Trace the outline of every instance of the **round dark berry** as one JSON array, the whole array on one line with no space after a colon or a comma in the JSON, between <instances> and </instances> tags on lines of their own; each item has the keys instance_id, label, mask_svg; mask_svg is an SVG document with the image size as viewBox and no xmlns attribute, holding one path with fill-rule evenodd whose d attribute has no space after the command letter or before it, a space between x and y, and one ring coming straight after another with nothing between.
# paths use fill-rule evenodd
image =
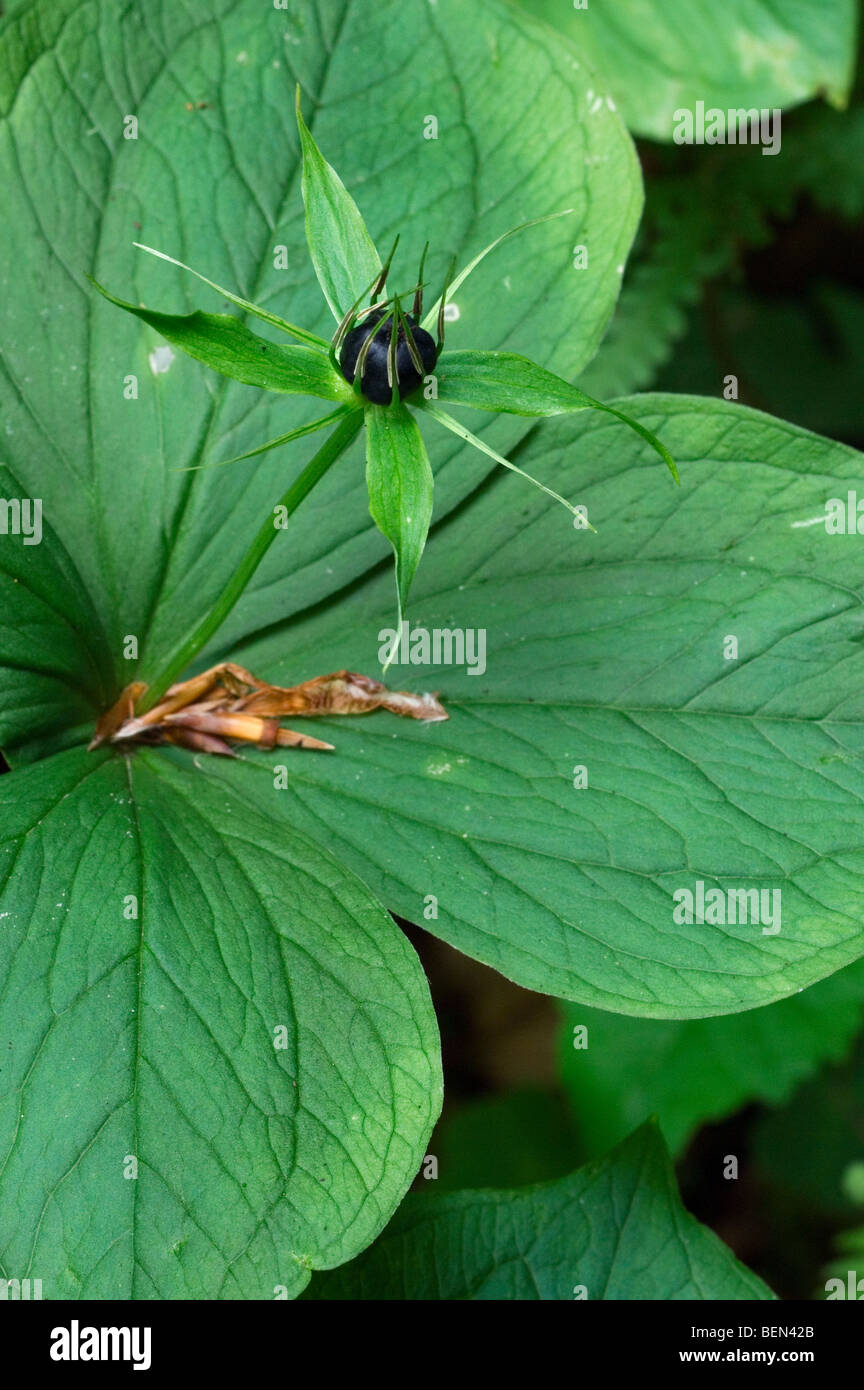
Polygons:
<instances>
[{"instance_id":1,"label":"round dark berry","mask_svg":"<svg viewBox=\"0 0 864 1390\"><path fill-rule=\"evenodd\" d=\"M360 388L364 396L373 403L385 405L392 401L392 388L388 380L387 361L393 322L392 316L379 328L375 328L385 316L385 310L379 310L367 317L346 335L340 354L340 367L347 381L353 384L356 365L361 351L368 339L373 337L366 358ZM400 323L396 352L396 373L400 398L405 398L421 384L423 377L418 372L411 357L403 327ZM435 367L437 356L436 344L430 334L416 324L413 317L405 315L426 374L431 373Z\"/></svg>"}]
</instances>

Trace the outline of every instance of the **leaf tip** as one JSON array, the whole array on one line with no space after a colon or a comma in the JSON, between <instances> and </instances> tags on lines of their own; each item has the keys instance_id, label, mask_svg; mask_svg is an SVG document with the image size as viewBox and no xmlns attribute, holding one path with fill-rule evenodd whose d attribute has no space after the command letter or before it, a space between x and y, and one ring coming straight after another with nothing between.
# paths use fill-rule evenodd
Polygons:
<instances>
[{"instance_id":1,"label":"leaf tip","mask_svg":"<svg viewBox=\"0 0 864 1390\"><path fill-rule=\"evenodd\" d=\"M304 119L302 111L302 91L299 81L295 89L295 112L298 129L301 138L301 142L305 142L309 135L309 131Z\"/></svg>"}]
</instances>

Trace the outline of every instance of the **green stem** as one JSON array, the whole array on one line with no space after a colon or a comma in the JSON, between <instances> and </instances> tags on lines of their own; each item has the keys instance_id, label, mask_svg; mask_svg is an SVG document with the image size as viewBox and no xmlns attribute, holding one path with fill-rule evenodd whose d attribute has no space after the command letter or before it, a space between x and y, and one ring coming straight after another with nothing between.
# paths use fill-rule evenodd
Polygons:
<instances>
[{"instance_id":1,"label":"green stem","mask_svg":"<svg viewBox=\"0 0 864 1390\"><path fill-rule=\"evenodd\" d=\"M241 596L255 571L281 528L274 525L275 507L260 529L235 572L216 603L187 638L174 650L160 674L149 685L135 709L139 715L155 706L220 627ZM323 445L277 504L289 517L331 466L347 448L359 432L363 419L363 412L359 409L347 416Z\"/></svg>"}]
</instances>

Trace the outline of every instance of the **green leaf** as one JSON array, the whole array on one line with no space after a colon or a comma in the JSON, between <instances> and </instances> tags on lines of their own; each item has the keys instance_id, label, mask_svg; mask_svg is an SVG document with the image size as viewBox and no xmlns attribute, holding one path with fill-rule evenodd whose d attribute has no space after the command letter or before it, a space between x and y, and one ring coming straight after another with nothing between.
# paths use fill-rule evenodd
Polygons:
<instances>
[{"instance_id":1,"label":"green leaf","mask_svg":"<svg viewBox=\"0 0 864 1390\"><path fill-rule=\"evenodd\" d=\"M197 465L188 471L205 467L222 467L256 457L297 439L317 432L319 430L344 419L346 415L355 414L359 416L362 407L346 403L327 415L266 442L233 458L202 465Z\"/></svg>"},{"instance_id":2,"label":"green leaf","mask_svg":"<svg viewBox=\"0 0 864 1390\"><path fill-rule=\"evenodd\" d=\"M337 173L323 157L303 118L301 107L301 93L298 85L296 100L296 113L302 151L302 191L305 208L305 224L307 244L319 283L337 322L368 289L383 266L356 204Z\"/></svg>"},{"instance_id":3,"label":"green leaf","mask_svg":"<svg viewBox=\"0 0 864 1390\"><path fill-rule=\"evenodd\" d=\"M864 550L857 535L829 535L819 521L829 497L844 497L863 475L860 454L749 410L711 400L646 396L626 402L685 462L680 489L646 462L639 441L594 411L543 423L518 453L519 462L585 505L598 534L574 531L561 509L503 473L434 533L412 596L411 627L485 636L485 660L442 643L438 664L392 666L389 682L439 691L450 721L393 733L379 721L330 727L339 760L304 759L287 795L270 796L273 814L296 818L338 852L392 909L527 987L627 1014L676 1019L736 1012L789 996L864 955L864 903L858 845L864 837L864 649L857 591L864 583ZM391 626L389 576L381 573L333 605L239 648L239 660L277 680L342 664L361 671L374 661L382 629ZM781 890L782 930L764 935L760 922L676 923L674 892L706 888ZM251 761L224 774L246 785L267 785ZM737 661L723 655L730 634L740 642ZM437 919L423 915L428 894L437 897ZM574 787L579 767L587 768L588 786Z\"/></svg>"},{"instance_id":4,"label":"green leaf","mask_svg":"<svg viewBox=\"0 0 864 1390\"><path fill-rule=\"evenodd\" d=\"M430 402L424 403L423 410L456 436L462 438L473 445L476 449L490 457L513 473L517 474L577 516L577 509L572 503L511 461L498 453L465 426L434 404Z\"/></svg>"},{"instance_id":5,"label":"green leaf","mask_svg":"<svg viewBox=\"0 0 864 1390\"><path fill-rule=\"evenodd\" d=\"M570 216L575 210L571 208L531 219L507 230L497 237L481 251L446 284L446 301L450 303L464 283L482 261L502 243L518 233L564 216ZM439 296L423 318L421 326L429 332L436 326L443 296Z\"/></svg>"},{"instance_id":6,"label":"green leaf","mask_svg":"<svg viewBox=\"0 0 864 1390\"><path fill-rule=\"evenodd\" d=\"M438 399L479 409L530 416L552 416L593 406L595 402L577 387L518 354L469 349L442 352L435 369Z\"/></svg>"},{"instance_id":7,"label":"green leaf","mask_svg":"<svg viewBox=\"0 0 864 1390\"><path fill-rule=\"evenodd\" d=\"M219 285L191 267L165 253L136 242L135 246L153 256L190 273L241 309L289 335L297 338L306 344L329 350L328 341L295 325L263 308L248 301Z\"/></svg>"},{"instance_id":8,"label":"green leaf","mask_svg":"<svg viewBox=\"0 0 864 1390\"><path fill-rule=\"evenodd\" d=\"M594 0L582 11L556 0L520 0L527 10L541 17L572 40L580 61L596 72L601 94L608 90L619 104L632 131L659 140L671 140L675 110L704 101L706 108L783 108L822 94L835 105L844 106L853 78L857 11L853 0L788 0L780 7L768 0L732 0L720 7L712 0L689 0L684 23L680 12L664 0L635 0L625 7L615 0Z\"/></svg>"},{"instance_id":9,"label":"green leaf","mask_svg":"<svg viewBox=\"0 0 864 1390\"><path fill-rule=\"evenodd\" d=\"M105 676L107 640L97 613L72 560L53 530L41 496L27 497L27 489L7 467L0 465L0 486L7 532L0 539L0 651L2 655L2 679L0 683L0 745L10 760L36 755L48 741L57 748L81 741L92 724L92 709L109 705L113 688Z\"/></svg>"},{"instance_id":10,"label":"green leaf","mask_svg":"<svg viewBox=\"0 0 864 1390\"><path fill-rule=\"evenodd\" d=\"M167 314L137 306L115 297L89 276L97 290L111 303L137 317L156 330L170 343L225 377L266 390L316 396L331 400L348 401L351 397L350 387L321 351L309 347L281 346L254 334L236 317L198 312L182 316Z\"/></svg>"},{"instance_id":11,"label":"green leaf","mask_svg":"<svg viewBox=\"0 0 864 1390\"><path fill-rule=\"evenodd\" d=\"M292 1298L306 1285L310 1271L350 1259L382 1229L416 1171L441 1101L435 1021L422 969L406 940L360 882L296 829L287 834L188 761L165 752L122 758L76 749L0 780L0 977L5 981L0 1006L0 1260L6 1278L38 1272L46 1299L273 1299L281 1285Z\"/></svg>"},{"instance_id":12,"label":"green leaf","mask_svg":"<svg viewBox=\"0 0 864 1390\"><path fill-rule=\"evenodd\" d=\"M551 416L588 408L603 410L615 416L641 436L663 459L676 481L678 477L674 461L661 442L642 426L622 412L588 396L584 392L531 361L516 354L469 350L442 354L436 369L439 399L486 410L532 416Z\"/></svg>"},{"instance_id":13,"label":"green leaf","mask_svg":"<svg viewBox=\"0 0 864 1390\"><path fill-rule=\"evenodd\" d=\"M753 1100L778 1105L824 1061L840 1061L862 1023L864 1012L864 962L859 961L811 988L768 1007L724 1018L666 1022L628 1018L572 1005L565 1005L561 1038L562 1077L572 1102L580 1135L590 1153L603 1153L649 1116L656 1115L672 1152L680 1151L700 1124L719 1119ZM587 1046L575 1048L573 1029L587 1027Z\"/></svg>"},{"instance_id":14,"label":"green leaf","mask_svg":"<svg viewBox=\"0 0 864 1390\"><path fill-rule=\"evenodd\" d=\"M656 1129L648 1124L604 1160L583 1167L569 1177L522 1189L409 1196L380 1241L361 1257L336 1274L313 1279L305 1297L334 1300L437 1300L572 1301L575 1296L595 1300L770 1300L774 1296L761 1280L737 1261L728 1247L682 1208L668 1154Z\"/></svg>"},{"instance_id":15,"label":"green leaf","mask_svg":"<svg viewBox=\"0 0 864 1390\"><path fill-rule=\"evenodd\" d=\"M370 512L376 524L392 545L395 557L400 624L404 612L409 589L424 549L431 519L433 502L433 478L424 442L413 416L402 404L385 407L371 405L366 410L367 482Z\"/></svg>"}]
</instances>

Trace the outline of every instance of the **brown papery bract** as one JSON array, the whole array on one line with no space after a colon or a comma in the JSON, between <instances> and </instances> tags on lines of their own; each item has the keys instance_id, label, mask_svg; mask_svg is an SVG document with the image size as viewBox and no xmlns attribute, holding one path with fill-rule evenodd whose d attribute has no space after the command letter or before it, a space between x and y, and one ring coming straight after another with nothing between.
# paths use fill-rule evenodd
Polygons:
<instances>
[{"instance_id":1,"label":"brown papery bract","mask_svg":"<svg viewBox=\"0 0 864 1390\"><path fill-rule=\"evenodd\" d=\"M144 714L136 717L133 706L148 688L141 681L130 684L111 708L98 721L90 749L107 743L117 746L170 743L196 751L224 756L232 754L231 742L250 743L267 750L276 746L332 751L332 744L282 727L278 721L285 716L363 715L382 709L401 716L431 723L449 718L435 695L392 691L382 683L364 675L344 670L315 678L292 687L282 687L262 681L234 662L218 664L197 676L170 687L163 700Z\"/></svg>"}]
</instances>

